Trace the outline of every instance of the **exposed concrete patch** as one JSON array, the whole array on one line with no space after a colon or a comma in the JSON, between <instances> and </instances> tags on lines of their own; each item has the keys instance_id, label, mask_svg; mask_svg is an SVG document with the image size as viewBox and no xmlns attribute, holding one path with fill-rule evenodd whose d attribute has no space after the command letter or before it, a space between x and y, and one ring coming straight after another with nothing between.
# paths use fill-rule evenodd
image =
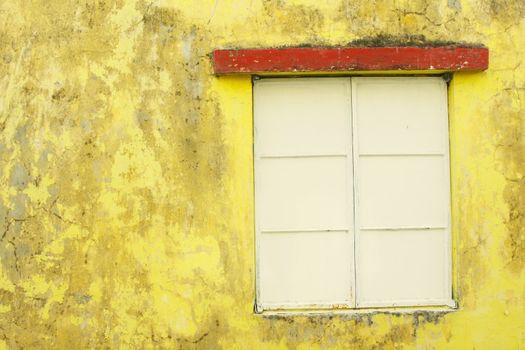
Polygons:
<instances>
[{"instance_id":1,"label":"exposed concrete patch","mask_svg":"<svg viewBox=\"0 0 525 350\"><path fill-rule=\"evenodd\" d=\"M460 0L448 0L447 4L449 7L454 9L458 11L461 11L462 8Z\"/></svg>"},{"instance_id":2,"label":"exposed concrete patch","mask_svg":"<svg viewBox=\"0 0 525 350\"><path fill-rule=\"evenodd\" d=\"M29 173L26 167L21 163L16 163L11 172L11 186L15 187L19 190L21 190L27 187L30 177Z\"/></svg>"}]
</instances>

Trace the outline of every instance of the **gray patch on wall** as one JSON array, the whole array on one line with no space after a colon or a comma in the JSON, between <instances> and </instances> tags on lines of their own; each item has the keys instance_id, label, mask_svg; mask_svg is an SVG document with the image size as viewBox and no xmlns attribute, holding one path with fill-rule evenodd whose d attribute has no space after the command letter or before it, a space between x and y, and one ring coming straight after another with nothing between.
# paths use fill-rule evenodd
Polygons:
<instances>
[{"instance_id":1,"label":"gray patch on wall","mask_svg":"<svg viewBox=\"0 0 525 350\"><path fill-rule=\"evenodd\" d=\"M462 7L461 6L460 0L448 0L448 7L452 8L458 11L461 11Z\"/></svg>"}]
</instances>

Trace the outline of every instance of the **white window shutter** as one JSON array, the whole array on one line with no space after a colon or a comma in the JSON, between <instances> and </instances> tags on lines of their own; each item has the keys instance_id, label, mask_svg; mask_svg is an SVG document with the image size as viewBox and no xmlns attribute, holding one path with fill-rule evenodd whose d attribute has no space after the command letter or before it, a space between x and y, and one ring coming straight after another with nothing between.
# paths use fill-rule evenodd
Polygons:
<instances>
[{"instance_id":1,"label":"white window shutter","mask_svg":"<svg viewBox=\"0 0 525 350\"><path fill-rule=\"evenodd\" d=\"M409 305L440 305L449 304L451 299L450 274L450 235L448 129L446 85L440 77L352 78L354 133L354 157L356 192L356 302L358 307Z\"/></svg>"},{"instance_id":2,"label":"white window shutter","mask_svg":"<svg viewBox=\"0 0 525 350\"><path fill-rule=\"evenodd\" d=\"M350 91L350 82L348 78L265 79L254 82L254 136L257 262L257 302L263 309L303 307L332 307L336 304L353 308L353 175L351 149L352 145Z\"/></svg>"}]
</instances>

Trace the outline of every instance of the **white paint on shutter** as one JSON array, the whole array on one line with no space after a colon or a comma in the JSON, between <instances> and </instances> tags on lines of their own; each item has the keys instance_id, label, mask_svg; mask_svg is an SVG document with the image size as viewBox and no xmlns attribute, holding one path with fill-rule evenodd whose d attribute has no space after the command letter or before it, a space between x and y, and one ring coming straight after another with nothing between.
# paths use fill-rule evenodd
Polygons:
<instances>
[{"instance_id":1,"label":"white paint on shutter","mask_svg":"<svg viewBox=\"0 0 525 350\"><path fill-rule=\"evenodd\" d=\"M379 78L353 78L355 90L354 95L357 99L354 104L356 108L359 130L359 154L444 154L447 148L446 144L448 140L445 136L448 128L446 110L446 83L439 77Z\"/></svg>"},{"instance_id":2,"label":"white paint on shutter","mask_svg":"<svg viewBox=\"0 0 525 350\"><path fill-rule=\"evenodd\" d=\"M358 258L357 301L359 307L374 306L441 305L448 304L450 291L446 288L448 284L447 280L448 276L446 256L448 231L441 229L433 229L429 230L368 231L360 233L357 254Z\"/></svg>"},{"instance_id":3,"label":"white paint on shutter","mask_svg":"<svg viewBox=\"0 0 525 350\"><path fill-rule=\"evenodd\" d=\"M260 239L260 290L263 307L268 308L311 306L329 307L334 304L349 304L352 279L349 268L352 264L351 243L351 236L345 231L338 232L304 232L261 234Z\"/></svg>"},{"instance_id":4,"label":"white paint on shutter","mask_svg":"<svg viewBox=\"0 0 525 350\"><path fill-rule=\"evenodd\" d=\"M255 127L257 135L257 152L260 157L287 155L293 156L310 155L346 155L347 133L349 117L349 79L321 79L317 78L295 79L265 79L254 81Z\"/></svg>"},{"instance_id":5,"label":"white paint on shutter","mask_svg":"<svg viewBox=\"0 0 525 350\"><path fill-rule=\"evenodd\" d=\"M397 156L360 156L358 163L358 169L359 206L357 210L360 220L360 228L369 228L428 227L448 227L448 199L443 156Z\"/></svg>"},{"instance_id":6,"label":"white paint on shutter","mask_svg":"<svg viewBox=\"0 0 525 350\"><path fill-rule=\"evenodd\" d=\"M259 186L262 190L259 195L259 208L260 228L263 233L267 231L284 229L301 230L299 229L319 230L347 228L348 211L346 190L348 183L346 171L346 157L302 157L300 158L285 158L263 159L260 163L258 169Z\"/></svg>"}]
</instances>

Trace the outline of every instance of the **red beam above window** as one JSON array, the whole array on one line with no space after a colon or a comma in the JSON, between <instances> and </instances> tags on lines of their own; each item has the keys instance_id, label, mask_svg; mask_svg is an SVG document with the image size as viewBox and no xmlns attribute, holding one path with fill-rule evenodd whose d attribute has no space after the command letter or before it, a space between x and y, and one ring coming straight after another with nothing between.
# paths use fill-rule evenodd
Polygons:
<instances>
[{"instance_id":1,"label":"red beam above window","mask_svg":"<svg viewBox=\"0 0 525 350\"><path fill-rule=\"evenodd\" d=\"M456 47L351 47L341 48L287 48L265 49L238 49L216 50L213 53L214 74L255 73L301 72L334 72L357 71L397 71L401 70L430 71L480 71L488 68L488 48Z\"/></svg>"}]
</instances>

